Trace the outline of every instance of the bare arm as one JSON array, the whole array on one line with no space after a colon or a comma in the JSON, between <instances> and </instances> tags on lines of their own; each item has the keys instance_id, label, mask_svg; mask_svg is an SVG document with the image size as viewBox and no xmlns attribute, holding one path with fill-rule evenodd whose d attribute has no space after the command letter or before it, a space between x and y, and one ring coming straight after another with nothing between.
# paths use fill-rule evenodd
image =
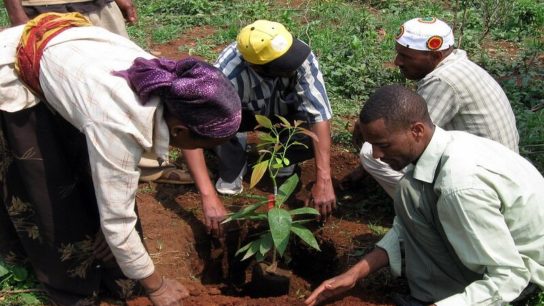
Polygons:
<instances>
[{"instance_id":1,"label":"bare arm","mask_svg":"<svg viewBox=\"0 0 544 306\"><path fill-rule=\"evenodd\" d=\"M309 297L305 300L305 304L311 306L316 305L327 299L340 294L354 287L357 281L364 278L388 264L388 256L385 250L379 248L375 248L354 266L344 273L323 282L319 287L315 289Z\"/></svg>"},{"instance_id":2,"label":"bare arm","mask_svg":"<svg viewBox=\"0 0 544 306\"><path fill-rule=\"evenodd\" d=\"M137 22L137 12L132 0L115 0L115 1L117 5L120 9L125 19L128 23L132 24Z\"/></svg>"},{"instance_id":3,"label":"bare arm","mask_svg":"<svg viewBox=\"0 0 544 306\"><path fill-rule=\"evenodd\" d=\"M189 167L201 196L204 214L204 223L208 229L220 235L222 234L222 229L221 222L226 216L227 212L217 194L208 174L208 173L202 149L187 150L186 148L183 152Z\"/></svg>"},{"instance_id":4,"label":"bare arm","mask_svg":"<svg viewBox=\"0 0 544 306\"><path fill-rule=\"evenodd\" d=\"M326 219L329 216L336 205L336 199L332 182L330 164L330 150L331 144L330 121L324 121L314 124L310 129L316 134L319 141L313 141L316 167L316 181L311 191L311 198L307 200L307 204L312 201L315 208L321 213L321 217Z\"/></svg>"},{"instance_id":5,"label":"bare arm","mask_svg":"<svg viewBox=\"0 0 544 306\"><path fill-rule=\"evenodd\" d=\"M4 4L8 14L12 26L15 26L20 25L26 23L29 19L24 10L20 0L4 0Z\"/></svg>"}]
</instances>

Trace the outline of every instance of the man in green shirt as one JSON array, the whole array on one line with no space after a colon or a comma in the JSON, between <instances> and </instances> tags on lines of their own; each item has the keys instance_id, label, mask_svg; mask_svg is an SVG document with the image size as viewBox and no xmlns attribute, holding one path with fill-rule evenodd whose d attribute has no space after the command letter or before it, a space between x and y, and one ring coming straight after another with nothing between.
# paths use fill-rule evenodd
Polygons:
<instances>
[{"instance_id":1,"label":"man in green shirt","mask_svg":"<svg viewBox=\"0 0 544 306\"><path fill-rule=\"evenodd\" d=\"M396 217L392 228L369 254L348 271L321 284L306 301L306 305L313 305L353 287L357 281L382 267L389 265L393 274L406 276L411 292L410 303L445 305L501 305L524 297L528 291L544 288L544 205L544 178L527 160L497 142L460 131L446 131L434 125L430 118L425 101L421 96L403 87L394 85L379 88L363 107L359 117L360 132L373 148L373 154L397 171L409 166L394 196ZM402 265L401 249L404 253L405 266Z\"/></svg>"}]
</instances>

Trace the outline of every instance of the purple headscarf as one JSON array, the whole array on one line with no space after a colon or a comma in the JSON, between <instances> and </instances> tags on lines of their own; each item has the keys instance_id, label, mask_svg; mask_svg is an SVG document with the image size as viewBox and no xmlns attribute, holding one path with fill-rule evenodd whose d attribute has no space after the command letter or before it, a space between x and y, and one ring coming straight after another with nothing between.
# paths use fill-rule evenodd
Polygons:
<instances>
[{"instance_id":1,"label":"purple headscarf","mask_svg":"<svg viewBox=\"0 0 544 306\"><path fill-rule=\"evenodd\" d=\"M159 96L166 106L169 112L178 118L191 130L199 135L212 138L220 138L232 136L237 132L241 121L241 104L239 96L230 82L219 69L203 61L193 57L189 57L178 62L162 58L149 60L142 58L137 58L128 70L113 72L113 74L125 78L142 101L143 105L147 102L150 96Z\"/></svg>"}]
</instances>

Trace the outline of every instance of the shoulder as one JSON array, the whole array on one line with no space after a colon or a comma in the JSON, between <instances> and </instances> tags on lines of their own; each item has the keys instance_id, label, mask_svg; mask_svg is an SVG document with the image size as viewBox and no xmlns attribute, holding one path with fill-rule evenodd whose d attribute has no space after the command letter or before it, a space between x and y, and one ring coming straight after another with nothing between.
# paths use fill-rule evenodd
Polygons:
<instances>
[{"instance_id":1,"label":"shoulder","mask_svg":"<svg viewBox=\"0 0 544 306\"><path fill-rule=\"evenodd\" d=\"M214 65L216 67L222 71L228 78L232 80L242 73L247 69L246 63L237 49L236 43L234 42L229 45L222 51Z\"/></svg>"},{"instance_id":2,"label":"shoulder","mask_svg":"<svg viewBox=\"0 0 544 306\"><path fill-rule=\"evenodd\" d=\"M452 136L452 140L445 149L441 161L441 169L436 181L436 186L444 190L458 190L466 188L475 188L486 184L481 180L482 173L490 171L498 173L502 172L503 165L505 160L517 161L517 154L500 144L487 138L479 137L463 131L447 131Z\"/></svg>"}]
</instances>

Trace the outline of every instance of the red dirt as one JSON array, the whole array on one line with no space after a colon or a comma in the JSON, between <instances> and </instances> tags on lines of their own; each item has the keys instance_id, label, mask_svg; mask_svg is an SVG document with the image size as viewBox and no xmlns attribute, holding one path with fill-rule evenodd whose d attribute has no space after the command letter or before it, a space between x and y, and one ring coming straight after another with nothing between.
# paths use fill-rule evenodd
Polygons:
<instances>
[{"instance_id":1,"label":"red dirt","mask_svg":"<svg viewBox=\"0 0 544 306\"><path fill-rule=\"evenodd\" d=\"M389 203L362 204L367 195L379 193L377 185L366 182L362 188L349 192L336 192L341 205L330 219L322 227L318 224L312 225L322 249L321 253L297 246L291 254L292 260L291 265L293 272L289 294L277 297L253 298L229 285L228 281L229 271L225 271L225 266L229 266L228 258L220 240L209 237L202 223L202 213L199 196L194 186L187 186L146 183L140 185L140 191L137 197L137 204L143 228L144 241L157 269L166 276L178 280L190 290L190 296L185 301L185 305L260 305L303 305L304 298L323 280L339 273L355 263L362 254L363 250L369 250L379 237L375 236L367 225L370 221L375 224L378 219L380 225L389 226L392 220L391 216L383 213L384 209L379 209L379 205L392 205ZM387 294L392 290L404 290L402 286L392 287L384 272L357 286L338 300L332 301L329 305L391 305ZM354 154L334 146L332 154L333 175L338 180L358 165L358 157ZM301 187L294 200L290 201L290 205L299 205L307 192L310 180L313 174L314 162L308 161L302 164ZM249 201L241 197L224 197L223 201L229 211L237 210L241 204ZM152 305L147 298L140 297L127 302L131 306ZM249 273L242 270L246 267L231 267L231 273L243 277ZM378 209L371 211L363 210L377 204ZM233 232L232 226L230 236L239 237L240 232ZM237 246L225 243L228 249L236 250Z\"/></svg>"}]
</instances>

